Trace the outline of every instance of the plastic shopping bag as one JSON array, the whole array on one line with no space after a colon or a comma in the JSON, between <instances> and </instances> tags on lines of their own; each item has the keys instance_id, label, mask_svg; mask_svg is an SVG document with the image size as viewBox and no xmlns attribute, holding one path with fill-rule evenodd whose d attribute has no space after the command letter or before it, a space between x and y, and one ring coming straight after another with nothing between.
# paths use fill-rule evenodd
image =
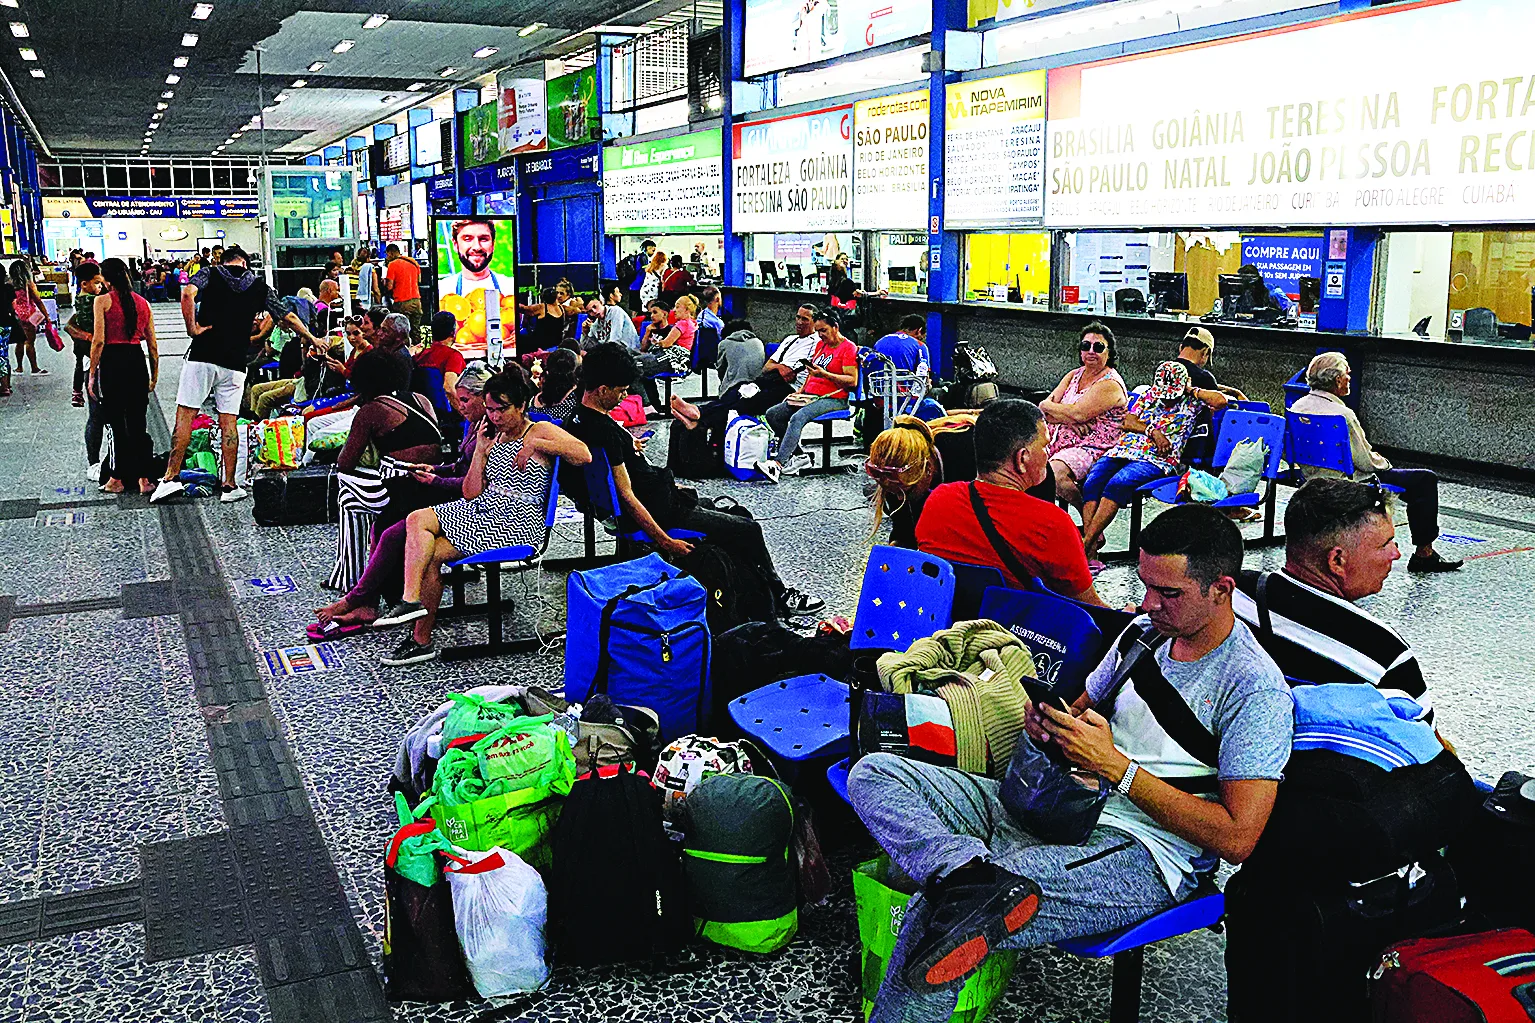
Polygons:
<instances>
[{"instance_id":1,"label":"plastic shopping bag","mask_svg":"<svg viewBox=\"0 0 1535 1023\"><path fill-rule=\"evenodd\" d=\"M1229 494L1238 495L1255 493L1265 470L1270 454L1267 444L1261 440L1244 440L1235 445L1220 478L1225 484Z\"/></svg>"},{"instance_id":2,"label":"plastic shopping bag","mask_svg":"<svg viewBox=\"0 0 1535 1023\"><path fill-rule=\"evenodd\" d=\"M488 999L541 990L548 982L549 972L545 955L545 928L547 916L547 893L540 875L512 852L496 847L482 853L469 853L467 858L452 858L445 869L451 888L456 931L478 994Z\"/></svg>"}]
</instances>

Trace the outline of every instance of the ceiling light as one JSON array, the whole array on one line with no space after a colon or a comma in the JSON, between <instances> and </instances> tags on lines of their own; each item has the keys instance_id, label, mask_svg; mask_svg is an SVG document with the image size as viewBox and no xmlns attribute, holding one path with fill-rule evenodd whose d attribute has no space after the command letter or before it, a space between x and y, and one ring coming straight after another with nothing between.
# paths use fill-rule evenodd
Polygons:
<instances>
[{"instance_id":1,"label":"ceiling light","mask_svg":"<svg viewBox=\"0 0 1535 1023\"><path fill-rule=\"evenodd\" d=\"M173 73L168 75L165 80L165 84L174 85L179 83L182 77Z\"/></svg>"},{"instance_id":2,"label":"ceiling light","mask_svg":"<svg viewBox=\"0 0 1535 1023\"><path fill-rule=\"evenodd\" d=\"M321 71L327 66L325 61L315 61L308 66L307 70L311 73L315 73Z\"/></svg>"},{"instance_id":3,"label":"ceiling light","mask_svg":"<svg viewBox=\"0 0 1535 1023\"><path fill-rule=\"evenodd\" d=\"M491 56L498 52L498 47L492 46L485 46L474 51L473 56L478 59L483 59Z\"/></svg>"},{"instance_id":4,"label":"ceiling light","mask_svg":"<svg viewBox=\"0 0 1535 1023\"><path fill-rule=\"evenodd\" d=\"M546 23L538 22L533 22L518 31L519 37L526 37L531 35L541 29L547 27Z\"/></svg>"},{"instance_id":5,"label":"ceiling light","mask_svg":"<svg viewBox=\"0 0 1535 1023\"><path fill-rule=\"evenodd\" d=\"M291 87L294 88L303 88L307 86L307 80L303 79L297 79L292 82Z\"/></svg>"},{"instance_id":6,"label":"ceiling light","mask_svg":"<svg viewBox=\"0 0 1535 1023\"><path fill-rule=\"evenodd\" d=\"M333 48L333 52L339 54L345 53L356 45L355 40L347 39L341 39Z\"/></svg>"},{"instance_id":7,"label":"ceiling light","mask_svg":"<svg viewBox=\"0 0 1535 1023\"><path fill-rule=\"evenodd\" d=\"M367 18L361 27L365 30L370 30L379 28L389 20L390 15L376 13Z\"/></svg>"},{"instance_id":8,"label":"ceiling light","mask_svg":"<svg viewBox=\"0 0 1535 1023\"><path fill-rule=\"evenodd\" d=\"M174 91L170 90L167 90L161 93L161 99L172 99L174 96Z\"/></svg>"},{"instance_id":9,"label":"ceiling light","mask_svg":"<svg viewBox=\"0 0 1535 1023\"><path fill-rule=\"evenodd\" d=\"M33 78L41 79L47 77L42 69L32 69L30 73Z\"/></svg>"},{"instance_id":10,"label":"ceiling light","mask_svg":"<svg viewBox=\"0 0 1535 1023\"><path fill-rule=\"evenodd\" d=\"M162 101L156 104L156 111L162 111L168 109L168 103Z\"/></svg>"},{"instance_id":11,"label":"ceiling light","mask_svg":"<svg viewBox=\"0 0 1535 1023\"><path fill-rule=\"evenodd\" d=\"M14 37L21 38L25 38L29 36L29 30L27 26L24 22L10 22L9 27L10 31Z\"/></svg>"},{"instance_id":12,"label":"ceiling light","mask_svg":"<svg viewBox=\"0 0 1535 1023\"><path fill-rule=\"evenodd\" d=\"M185 47L195 47L199 41L199 34L189 32L182 35L181 45Z\"/></svg>"},{"instance_id":13,"label":"ceiling light","mask_svg":"<svg viewBox=\"0 0 1535 1023\"><path fill-rule=\"evenodd\" d=\"M203 3L195 3L191 17L196 20L206 20L211 14L213 10L213 3L201 2Z\"/></svg>"},{"instance_id":14,"label":"ceiling light","mask_svg":"<svg viewBox=\"0 0 1535 1023\"><path fill-rule=\"evenodd\" d=\"M451 66L442 68L438 73L440 77L446 78L458 73L458 68Z\"/></svg>"},{"instance_id":15,"label":"ceiling light","mask_svg":"<svg viewBox=\"0 0 1535 1023\"><path fill-rule=\"evenodd\" d=\"M415 82L407 87L407 91L417 92L425 89L429 86L424 82Z\"/></svg>"},{"instance_id":16,"label":"ceiling light","mask_svg":"<svg viewBox=\"0 0 1535 1023\"><path fill-rule=\"evenodd\" d=\"M178 56L173 59L173 66L177 68L184 68L188 66L189 61L189 57L182 55L183 56Z\"/></svg>"}]
</instances>

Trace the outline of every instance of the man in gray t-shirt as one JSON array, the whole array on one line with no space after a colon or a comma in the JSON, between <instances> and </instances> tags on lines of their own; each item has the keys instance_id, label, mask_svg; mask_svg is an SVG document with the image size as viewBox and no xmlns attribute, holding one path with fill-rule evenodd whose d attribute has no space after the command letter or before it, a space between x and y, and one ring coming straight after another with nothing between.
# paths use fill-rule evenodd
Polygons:
<instances>
[{"instance_id":1,"label":"man in gray t-shirt","mask_svg":"<svg viewBox=\"0 0 1535 1023\"><path fill-rule=\"evenodd\" d=\"M1146 587L1143 614L1097 668L1069 712L1036 705L1025 724L1036 745L1056 744L1083 776L1105 779L1115 790L1086 843L1070 846L1047 844L1028 832L1001 801L1001 782L886 754L872 754L857 762L849 779L849 796L866 826L899 867L923 888L908 907L870 1023L949 1020L960 984L997 948L1020 948L1116 930L1138 922L1188 897L1220 857L1237 864L1250 855L1267 822L1291 747L1294 704L1283 676L1232 612L1231 596L1242 559L1241 535L1231 521L1207 506L1185 504L1165 512L1143 531L1139 573ZM1136 670L1109 703L1123 648L1136 638L1148 646L1167 688ZM1165 708L1160 721L1137 690L1136 676L1160 691L1146 693L1161 709L1177 698L1193 713L1203 731L1183 731ZM1196 749L1188 751L1168 733L1170 728ZM1022 742L1011 772L1028 752Z\"/></svg>"}]
</instances>

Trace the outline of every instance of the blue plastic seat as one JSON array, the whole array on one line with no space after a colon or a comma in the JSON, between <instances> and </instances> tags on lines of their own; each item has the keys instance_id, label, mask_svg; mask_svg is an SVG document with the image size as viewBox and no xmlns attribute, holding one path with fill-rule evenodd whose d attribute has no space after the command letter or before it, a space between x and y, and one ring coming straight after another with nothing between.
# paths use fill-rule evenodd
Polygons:
<instances>
[{"instance_id":1,"label":"blue plastic seat","mask_svg":"<svg viewBox=\"0 0 1535 1023\"><path fill-rule=\"evenodd\" d=\"M1001 571L995 567L969 564L950 560L950 564L955 576L955 593L952 616L954 622L967 621L990 616L979 613L984 593L991 587L1006 588L1006 580Z\"/></svg>"},{"instance_id":2,"label":"blue plastic seat","mask_svg":"<svg viewBox=\"0 0 1535 1023\"><path fill-rule=\"evenodd\" d=\"M955 585L954 569L943 559L914 550L877 544L871 550L862 582L850 645L851 649L885 649L903 652L915 641L951 625Z\"/></svg>"},{"instance_id":3,"label":"blue plastic seat","mask_svg":"<svg viewBox=\"0 0 1535 1023\"><path fill-rule=\"evenodd\" d=\"M503 568L522 569L536 566L548 546L554 525L559 491L558 473L561 461L557 458L551 468L543 538L537 547L527 544L498 548L463 558L448 564L449 573L446 579L453 593L453 604L439 612L439 617L448 618L482 614L487 615L488 639L487 643L462 645L444 649L440 656L446 660L457 660L511 653L536 651L544 640L537 636L522 640L507 640L504 635L503 618L511 606L502 596L500 575ZM471 573L467 569L480 569L485 573L486 599L483 603L472 604L467 601L464 586Z\"/></svg>"},{"instance_id":4,"label":"blue plastic seat","mask_svg":"<svg viewBox=\"0 0 1535 1023\"><path fill-rule=\"evenodd\" d=\"M992 587L986 590L980 605L980 617L995 621L1012 631L1033 657L1037 677L1070 701L1080 692L1088 675L1101 659L1105 648L1104 636L1090 615L1074 602L1051 594Z\"/></svg>"},{"instance_id":5,"label":"blue plastic seat","mask_svg":"<svg viewBox=\"0 0 1535 1023\"><path fill-rule=\"evenodd\" d=\"M822 674L811 674L772 683L732 700L729 705L730 716L737 726L778 758L791 762L799 762L826 756L841 756L847 754L850 731L849 686Z\"/></svg>"}]
</instances>

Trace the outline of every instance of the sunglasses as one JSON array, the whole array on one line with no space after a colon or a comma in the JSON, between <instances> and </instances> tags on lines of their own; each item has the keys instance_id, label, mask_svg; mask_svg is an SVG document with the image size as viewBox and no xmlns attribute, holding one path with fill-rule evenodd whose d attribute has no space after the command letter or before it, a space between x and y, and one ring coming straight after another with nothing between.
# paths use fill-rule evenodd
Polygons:
<instances>
[{"instance_id":1,"label":"sunglasses","mask_svg":"<svg viewBox=\"0 0 1535 1023\"><path fill-rule=\"evenodd\" d=\"M1079 346L1079 350L1084 353L1089 352L1100 354L1105 353L1108 349L1107 343L1100 341L1089 341L1083 340Z\"/></svg>"}]
</instances>

